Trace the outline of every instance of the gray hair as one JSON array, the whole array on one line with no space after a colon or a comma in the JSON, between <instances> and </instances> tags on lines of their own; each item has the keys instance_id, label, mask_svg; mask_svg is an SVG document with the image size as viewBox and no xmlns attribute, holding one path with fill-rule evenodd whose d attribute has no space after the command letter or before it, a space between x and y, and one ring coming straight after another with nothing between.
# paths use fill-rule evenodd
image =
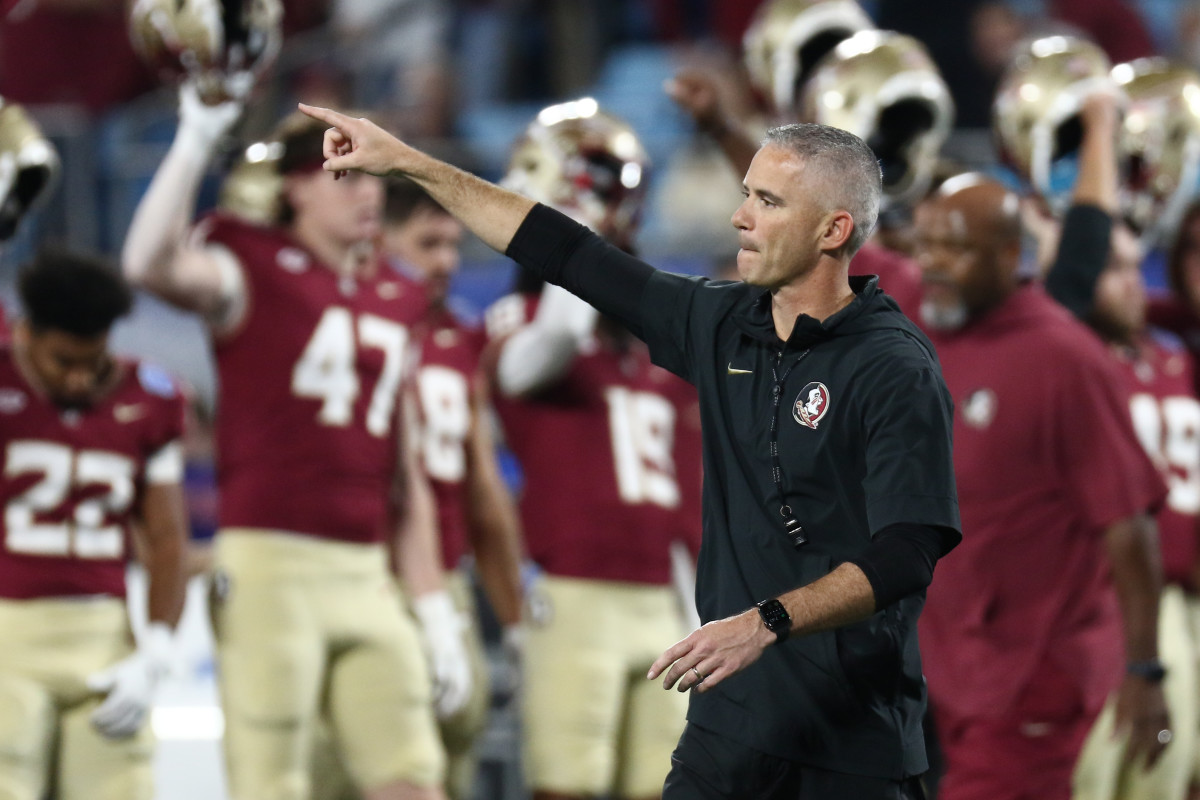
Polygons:
<instances>
[{"instance_id":1,"label":"gray hair","mask_svg":"<svg viewBox=\"0 0 1200 800\"><path fill-rule=\"evenodd\" d=\"M820 189L829 209L844 209L852 216L854 227L847 245L849 255L853 256L867 240L875 226L878 217L882 194L882 172L875 155L862 139L844 130L816 123L798 123L774 127L767 131L762 143L787 149L802 159L807 169L814 172L821 184Z\"/></svg>"}]
</instances>

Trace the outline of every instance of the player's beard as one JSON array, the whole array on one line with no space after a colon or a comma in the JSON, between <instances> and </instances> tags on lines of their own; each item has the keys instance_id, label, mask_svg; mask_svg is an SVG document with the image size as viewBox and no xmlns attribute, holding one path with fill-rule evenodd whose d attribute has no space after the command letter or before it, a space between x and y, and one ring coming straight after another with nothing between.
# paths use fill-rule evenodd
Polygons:
<instances>
[{"instance_id":1,"label":"player's beard","mask_svg":"<svg viewBox=\"0 0 1200 800\"><path fill-rule=\"evenodd\" d=\"M920 308L920 318L931 329L941 331L952 331L960 329L967 323L968 313L966 305L960 299L951 305L941 304L927 299L922 301Z\"/></svg>"}]
</instances>

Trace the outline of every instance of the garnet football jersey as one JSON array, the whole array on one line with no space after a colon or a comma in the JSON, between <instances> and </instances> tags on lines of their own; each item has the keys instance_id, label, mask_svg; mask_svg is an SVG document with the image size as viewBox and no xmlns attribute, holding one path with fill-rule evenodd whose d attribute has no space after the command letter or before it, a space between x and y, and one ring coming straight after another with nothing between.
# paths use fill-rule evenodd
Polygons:
<instances>
[{"instance_id":1,"label":"garnet football jersey","mask_svg":"<svg viewBox=\"0 0 1200 800\"><path fill-rule=\"evenodd\" d=\"M399 392L412 367L410 327L419 320L426 305L422 292L398 279L382 262L371 276L340 276L280 229L258 227L216 214L199 224L197 232L208 244L223 246L237 258L243 269L248 298L245 318L237 329L215 339L218 375L217 460L221 526L273 529L354 542L379 542L387 533L398 454L396 424Z\"/></svg>"},{"instance_id":2,"label":"garnet football jersey","mask_svg":"<svg viewBox=\"0 0 1200 800\"><path fill-rule=\"evenodd\" d=\"M1128 381L1098 338L1035 285L1026 285L986 316L953 333L930 331L954 405L954 462L964 539L954 552L939 562L920 621L920 641L933 702L959 718L979 719L1011 706L1024 688L1040 678L1035 672L1048 658L1074 681L1088 710L1097 711L1123 674L1122 622L1103 540L1109 524L1158 508L1167 488L1137 440L1130 419Z\"/></svg>"},{"instance_id":3,"label":"garnet football jersey","mask_svg":"<svg viewBox=\"0 0 1200 800\"><path fill-rule=\"evenodd\" d=\"M1187 304L1174 295L1152 295L1147 306L1147 320L1149 324L1168 331L1178 336L1191 354L1194 362L1200 357L1200 318L1193 314ZM1194 375L1196 393L1200 396L1200 369Z\"/></svg>"},{"instance_id":4,"label":"garnet football jersey","mask_svg":"<svg viewBox=\"0 0 1200 800\"><path fill-rule=\"evenodd\" d=\"M1194 392L1194 362L1182 343L1170 334L1151 332L1141 338L1135 351L1114 345L1111 349L1131 380L1130 409L1135 430L1145 450L1163 474L1169 489L1166 502L1156 517L1165 579L1192 589L1193 573L1197 556L1197 523L1200 516L1200 404Z\"/></svg>"},{"instance_id":5,"label":"garnet football jersey","mask_svg":"<svg viewBox=\"0 0 1200 800\"><path fill-rule=\"evenodd\" d=\"M10 347L0 347L0 446L3 456L0 498L4 505L0 554L0 597L15 599L102 594L123 597L130 531L147 484L181 481L184 401L172 379L156 366L119 360L120 375L112 389L95 405L75 410L58 407L28 383L16 365Z\"/></svg>"},{"instance_id":6,"label":"garnet football jersey","mask_svg":"<svg viewBox=\"0 0 1200 800\"><path fill-rule=\"evenodd\" d=\"M419 450L425 470L435 494L444 567L452 570L470 549L467 526L465 481L469 460L467 449L472 420L472 395L480 379L479 368L481 354L485 341L482 330L465 323L448 310L431 309L421 327L419 339L420 354L415 385L419 405L421 438Z\"/></svg>"},{"instance_id":7,"label":"garnet football jersey","mask_svg":"<svg viewBox=\"0 0 1200 800\"><path fill-rule=\"evenodd\" d=\"M509 445L521 463L525 487L519 503L529 556L549 573L561 576L655 584L671 582L669 542L680 539L695 549L695 487L699 485L699 463L676 464L676 456L682 452L694 459L701 448L683 437L698 437L698 427L689 423L696 407L696 391L692 386L651 363L645 345L633 339L624 353L604 348L594 341L576 357L564 378L536 395L521 399L495 398ZM538 296L511 295L498 301L488 312L488 336L494 339L506 336L535 316Z\"/></svg>"}]
</instances>

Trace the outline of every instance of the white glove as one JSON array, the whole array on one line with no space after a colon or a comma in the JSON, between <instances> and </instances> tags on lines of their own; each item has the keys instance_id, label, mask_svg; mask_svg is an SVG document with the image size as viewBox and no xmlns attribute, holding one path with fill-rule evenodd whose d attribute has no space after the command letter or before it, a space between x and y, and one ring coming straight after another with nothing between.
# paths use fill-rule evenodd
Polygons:
<instances>
[{"instance_id":1,"label":"white glove","mask_svg":"<svg viewBox=\"0 0 1200 800\"><path fill-rule=\"evenodd\" d=\"M180 86L179 95L180 102L179 107L180 122L176 139L206 158L211 150L233 126L242 114L244 103L239 99L232 99L213 105L205 103L201 98L195 80L187 80Z\"/></svg>"},{"instance_id":2,"label":"white glove","mask_svg":"<svg viewBox=\"0 0 1200 800\"><path fill-rule=\"evenodd\" d=\"M472 678L469 660L462 633L470 626L465 617L456 610L449 594L444 591L435 591L415 597L413 604L415 613L420 623L431 662L434 686L434 708L439 719L445 719L452 716L463 708L470 697Z\"/></svg>"},{"instance_id":3,"label":"white glove","mask_svg":"<svg viewBox=\"0 0 1200 800\"><path fill-rule=\"evenodd\" d=\"M141 727L152 704L157 687L170 671L173 635L166 623L154 622L148 626L134 654L87 678L87 687L94 692L107 693L107 697L91 715L92 724L101 734L109 738L125 738L134 735Z\"/></svg>"},{"instance_id":4,"label":"white glove","mask_svg":"<svg viewBox=\"0 0 1200 800\"><path fill-rule=\"evenodd\" d=\"M526 635L526 630L523 622L504 627L502 634L502 661L503 667L498 682L497 693L503 697L506 703L511 703L519 697L522 689L523 663Z\"/></svg>"}]
</instances>

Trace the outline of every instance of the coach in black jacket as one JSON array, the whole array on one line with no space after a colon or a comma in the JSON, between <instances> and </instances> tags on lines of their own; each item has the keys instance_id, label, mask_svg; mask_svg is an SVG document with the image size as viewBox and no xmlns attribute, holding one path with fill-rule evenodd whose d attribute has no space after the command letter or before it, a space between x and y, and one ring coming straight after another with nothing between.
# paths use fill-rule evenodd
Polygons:
<instances>
[{"instance_id":1,"label":"coach in black jacket","mask_svg":"<svg viewBox=\"0 0 1200 800\"><path fill-rule=\"evenodd\" d=\"M405 174L420 184L490 245L623 321L651 347L655 361L696 384L702 404L704 439L704 539L698 568L697 599L704 626L666 651L649 671L669 688L696 689L663 797L893 800L921 796L914 778L927 768L919 725L926 700L915 625L935 562L960 540L951 451L951 405L932 347L871 279L848 279L847 263L875 225L881 188L878 164L864 142L843 131L816 125L792 125L770 130L744 181L746 199L733 217L741 248L737 263L744 282L715 282L666 274L620 252L569 219L409 148L367 121L301 106L333 127L326 137L326 170L358 169L376 174Z\"/></svg>"}]
</instances>

